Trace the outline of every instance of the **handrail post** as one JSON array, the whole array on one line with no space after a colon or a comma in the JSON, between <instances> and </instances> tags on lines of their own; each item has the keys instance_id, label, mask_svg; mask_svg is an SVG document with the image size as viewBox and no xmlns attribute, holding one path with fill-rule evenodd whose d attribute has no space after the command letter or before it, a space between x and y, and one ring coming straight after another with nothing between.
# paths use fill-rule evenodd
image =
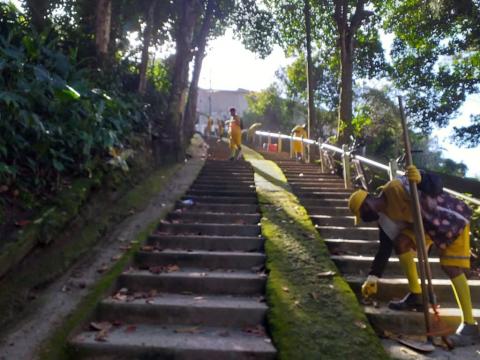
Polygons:
<instances>
[{"instance_id":1,"label":"handrail post","mask_svg":"<svg viewBox=\"0 0 480 360\"><path fill-rule=\"evenodd\" d=\"M293 137L291 134L290 139L290 159L293 159Z\"/></svg>"},{"instance_id":2,"label":"handrail post","mask_svg":"<svg viewBox=\"0 0 480 360\"><path fill-rule=\"evenodd\" d=\"M267 138L267 147L266 151L269 152L270 150L271 138L270 134Z\"/></svg>"},{"instance_id":3,"label":"handrail post","mask_svg":"<svg viewBox=\"0 0 480 360\"><path fill-rule=\"evenodd\" d=\"M351 187L350 162L350 158L348 152L348 147L345 143L342 146L342 151L343 151L342 155L343 165L343 172L345 189L349 189Z\"/></svg>"},{"instance_id":4,"label":"handrail post","mask_svg":"<svg viewBox=\"0 0 480 360\"><path fill-rule=\"evenodd\" d=\"M320 140L318 141L319 145L318 144L319 152L319 156L321 171L323 173L325 172L324 159L322 147Z\"/></svg>"},{"instance_id":5,"label":"handrail post","mask_svg":"<svg viewBox=\"0 0 480 360\"><path fill-rule=\"evenodd\" d=\"M261 150L263 148L262 139L262 135L259 135L259 149Z\"/></svg>"},{"instance_id":6,"label":"handrail post","mask_svg":"<svg viewBox=\"0 0 480 360\"><path fill-rule=\"evenodd\" d=\"M397 176L398 166L397 162L394 160L390 160L389 163L389 176L390 180L392 180Z\"/></svg>"},{"instance_id":7,"label":"handrail post","mask_svg":"<svg viewBox=\"0 0 480 360\"><path fill-rule=\"evenodd\" d=\"M310 145L308 142L306 145L306 163L310 163L310 149L311 151Z\"/></svg>"},{"instance_id":8,"label":"handrail post","mask_svg":"<svg viewBox=\"0 0 480 360\"><path fill-rule=\"evenodd\" d=\"M282 139L280 135L280 132L279 134L277 144L277 151L279 154L282 150Z\"/></svg>"}]
</instances>

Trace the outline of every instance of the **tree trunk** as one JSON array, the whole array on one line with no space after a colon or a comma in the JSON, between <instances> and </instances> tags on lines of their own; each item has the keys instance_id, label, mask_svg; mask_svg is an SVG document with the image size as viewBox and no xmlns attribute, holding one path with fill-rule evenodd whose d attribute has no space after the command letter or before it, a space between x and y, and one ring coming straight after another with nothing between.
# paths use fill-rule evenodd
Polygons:
<instances>
[{"instance_id":1,"label":"tree trunk","mask_svg":"<svg viewBox=\"0 0 480 360\"><path fill-rule=\"evenodd\" d=\"M50 1L48 0L27 0L26 2L28 10L30 14L33 26L38 33L42 32L46 25L47 14Z\"/></svg>"},{"instance_id":2,"label":"tree trunk","mask_svg":"<svg viewBox=\"0 0 480 360\"><path fill-rule=\"evenodd\" d=\"M176 2L178 15L178 19L175 32L176 50L171 90L167 113L175 131L176 144L177 148L177 156L180 160L183 156L185 147L185 137L183 131L184 116L188 87L188 76L189 64L192 58L192 50L193 32L197 15L195 9L196 0L181 0Z\"/></svg>"},{"instance_id":3,"label":"tree trunk","mask_svg":"<svg viewBox=\"0 0 480 360\"><path fill-rule=\"evenodd\" d=\"M353 92L352 85L353 87L353 47L352 40L349 34L344 34L340 35L341 49L341 74L339 107L338 118L338 129L337 131L339 143L343 144L349 141L350 136L353 132L352 128L353 110L352 112Z\"/></svg>"},{"instance_id":4,"label":"tree trunk","mask_svg":"<svg viewBox=\"0 0 480 360\"><path fill-rule=\"evenodd\" d=\"M307 137L310 138L311 132L311 128L315 123L315 109L314 100L313 77L312 71L313 67L312 61L311 38L311 23L310 4L309 0L304 0L304 15L305 19L306 39L306 52L307 59L306 63L307 81L308 118L307 129Z\"/></svg>"},{"instance_id":5,"label":"tree trunk","mask_svg":"<svg viewBox=\"0 0 480 360\"><path fill-rule=\"evenodd\" d=\"M143 46L142 50L141 61L139 71L139 79L138 92L142 95L144 95L146 91L147 79L147 72L149 57L149 47L151 43L152 33L154 18L154 14L156 2L155 0L152 0L148 9L146 20L146 24L144 32L143 41Z\"/></svg>"},{"instance_id":6,"label":"tree trunk","mask_svg":"<svg viewBox=\"0 0 480 360\"><path fill-rule=\"evenodd\" d=\"M353 72L354 50L353 42L356 32L366 18L374 13L364 10L365 0L357 0L354 13L348 19L348 7L349 2L346 0L334 0L335 6L334 16L339 34L339 41L341 60L340 98L338 116L337 143L344 144L348 142L350 137L353 133L352 121L353 117L352 103L353 101Z\"/></svg>"},{"instance_id":7,"label":"tree trunk","mask_svg":"<svg viewBox=\"0 0 480 360\"><path fill-rule=\"evenodd\" d=\"M203 22L195 42L197 50L195 55L194 68L190 85L185 119L185 125L184 129L186 137L189 138L193 135L196 116L196 108L198 97L198 84L203 62L208 37L211 27L213 15L213 8L214 2L213 0L209 0L206 8Z\"/></svg>"},{"instance_id":8,"label":"tree trunk","mask_svg":"<svg viewBox=\"0 0 480 360\"><path fill-rule=\"evenodd\" d=\"M108 57L108 51L110 39L111 25L112 5L111 0L98 0L96 11L95 32L95 42L97 54L100 63L103 68Z\"/></svg>"}]
</instances>

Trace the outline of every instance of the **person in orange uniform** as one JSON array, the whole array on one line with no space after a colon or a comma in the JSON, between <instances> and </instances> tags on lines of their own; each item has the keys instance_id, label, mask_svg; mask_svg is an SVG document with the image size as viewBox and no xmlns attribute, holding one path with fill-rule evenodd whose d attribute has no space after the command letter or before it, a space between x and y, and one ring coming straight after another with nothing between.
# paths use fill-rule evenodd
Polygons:
<instances>
[{"instance_id":1,"label":"person in orange uniform","mask_svg":"<svg viewBox=\"0 0 480 360\"><path fill-rule=\"evenodd\" d=\"M454 346L467 346L480 343L480 330L473 316L472 304L470 290L465 273L470 267L470 222L472 211L465 203L445 193L433 198L420 192L420 198L423 222L425 229L425 238L427 246L434 244L438 247L440 255L440 265L451 281L452 288L462 315L462 322L453 335L448 337ZM401 266L406 274L408 281L409 292L401 301L392 301L388 304L391 310L422 310L425 305L422 301L418 275L414 259L414 253L416 249L415 238L413 231L413 217L408 187L409 186L405 178L391 180L385 185L380 196L376 197L362 190L358 190L352 194L349 200L349 207L358 222L360 218L366 222L380 220L381 213L393 222L397 228L397 234L391 237ZM423 178L414 165L407 167L406 178L418 185Z\"/></svg>"},{"instance_id":2,"label":"person in orange uniform","mask_svg":"<svg viewBox=\"0 0 480 360\"><path fill-rule=\"evenodd\" d=\"M294 140L293 143L293 151L294 155L297 160L302 160L303 150L303 145L302 141L298 140ZM292 137L293 136L302 138L307 137L306 127L306 123L302 125L298 125L293 128L291 132Z\"/></svg>"},{"instance_id":3,"label":"person in orange uniform","mask_svg":"<svg viewBox=\"0 0 480 360\"><path fill-rule=\"evenodd\" d=\"M241 140L242 132L242 122L240 118L236 113L236 109L232 107L230 110L231 117L229 121L229 135L231 154L232 154L230 160L238 160L242 157L241 146L242 138Z\"/></svg>"},{"instance_id":4,"label":"person in orange uniform","mask_svg":"<svg viewBox=\"0 0 480 360\"><path fill-rule=\"evenodd\" d=\"M218 134L219 138L222 138L224 134L224 122L220 119L217 120Z\"/></svg>"},{"instance_id":5,"label":"person in orange uniform","mask_svg":"<svg viewBox=\"0 0 480 360\"><path fill-rule=\"evenodd\" d=\"M207 124L205 128L205 135L207 138L211 136L212 132L212 129L213 121L211 117L208 117Z\"/></svg>"}]
</instances>

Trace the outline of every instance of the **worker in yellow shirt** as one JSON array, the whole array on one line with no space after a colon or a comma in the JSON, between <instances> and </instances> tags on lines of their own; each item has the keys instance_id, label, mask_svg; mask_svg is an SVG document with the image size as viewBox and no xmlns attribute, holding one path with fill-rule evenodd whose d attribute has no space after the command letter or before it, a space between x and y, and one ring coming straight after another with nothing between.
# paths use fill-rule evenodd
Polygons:
<instances>
[{"instance_id":1,"label":"worker in yellow shirt","mask_svg":"<svg viewBox=\"0 0 480 360\"><path fill-rule=\"evenodd\" d=\"M444 193L436 197L432 197L421 195L423 223L426 231L425 236L427 247L434 243L439 249L441 267L450 279L457 303L462 313L462 321L455 334L449 337L454 346L466 346L480 343L480 331L473 315L470 291L465 273L470 267L470 254L469 225L471 210L462 202ZM409 292L401 301L391 301L388 307L394 310L423 310L424 306L422 299L417 270L414 260L414 252L416 247L413 229L413 218L411 202L406 181L399 179L394 179L384 186L380 195L375 197L362 190L354 191L349 200L349 207L358 222L361 218L364 222L379 221L380 227L382 217L386 217L390 224L390 235L401 266L408 279ZM408 166L406 173L408 180L419 184L422 178L420 173L415 166ZM368 279L362 288L362 292L376 291L376 282L369 283Z\"/></svg>"},{"instance_id":2,"label":"worker in yellow shirt","mask_svg":"<svg viewBox=\"0 0 480 360\"><path fill-rule=\"evenodd\" d=\"M231 117L229 121L229 136L230 144L231 156L230 160L239 160L242 155L241 149L242 139L242 122L240 118L236 113L236 109L232 107L230 110Z\"/></svg>"},{"instance_id":3,"label":"worker in yellow shirt","mask_svg":"<svg viewBox=\"0 0 480 360\"><path fill-rule=\"evenodd\" d=\"M224 134L224 122L222 120L218 119L217 120L218 134L219 138L222 138Z\"/></svg>"},{"instance_id":4,"label":"worker in yellow shirt","mask_svg":"<svg viewBox=\"0 0 480 360\"><path fill-rule=\"evenodd\" d=\"M293 153L296 159L300 161L302 160L303 156L303 145L302 141L298 140L294 140L293 143ZM302 124L304 125L298 125L293 128L291 132L292 136L301 138L305 138L307 137L306 124Z\"/></svg>"},{"instance_id":5,"label":"worker in yellow shirt","mask_svg":"<svg viewBox=\"0 0 480 360\"><path fill-rule=\"evenodd\" d=\"M211 136L212 132L213 121L211 117L208 117L207 122L207 124L205 128L205 135L207 138Z\"/></svg>"}]
</instances>

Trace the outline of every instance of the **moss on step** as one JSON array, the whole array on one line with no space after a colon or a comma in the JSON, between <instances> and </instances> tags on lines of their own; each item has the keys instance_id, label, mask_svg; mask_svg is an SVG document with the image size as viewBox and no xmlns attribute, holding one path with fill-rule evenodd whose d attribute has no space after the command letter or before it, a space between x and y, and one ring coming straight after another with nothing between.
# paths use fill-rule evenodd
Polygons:
<instances>
[{"instance_id":1,"label":"moss on step","mask_svg":"<svg viewBox=\"0 0 480 360\"><path fill-rule=\"evenodd\" d=\"M263 160L259 154L243 146L245 159L251 162L255 170L255 178L262 216L262 233L266 240L267 268L269 275L267 284L268 324L275 345L279 352L278 359L388 359L378 338L375 334L349 286L341 276L331 260L327 247L320 237L305 210L290 190L286 179L279 167L271 161Z\"/></svg>"}]
</instances>

